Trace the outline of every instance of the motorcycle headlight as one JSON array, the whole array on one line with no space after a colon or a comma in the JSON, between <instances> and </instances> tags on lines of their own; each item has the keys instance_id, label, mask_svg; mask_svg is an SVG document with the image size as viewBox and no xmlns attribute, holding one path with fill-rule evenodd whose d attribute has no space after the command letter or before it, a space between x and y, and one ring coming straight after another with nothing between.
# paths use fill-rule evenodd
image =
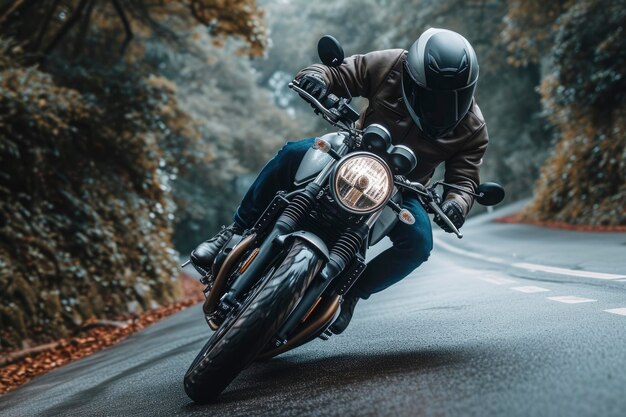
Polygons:
<instances>
[{"instance_id":1,"label":"motorcycle headlight","mask_svg":"<svg viewBox=\"0 0 626 417\"><path fill-rule=\"evenodd\" d=\"M338 163L332 178L331 189L336 201L345 209L351 212L359 214L365 214L377 211L388 201L393 191L393 177L387 164L378 156L368 153L353 153Z\"/></svg>"}]
</instances>

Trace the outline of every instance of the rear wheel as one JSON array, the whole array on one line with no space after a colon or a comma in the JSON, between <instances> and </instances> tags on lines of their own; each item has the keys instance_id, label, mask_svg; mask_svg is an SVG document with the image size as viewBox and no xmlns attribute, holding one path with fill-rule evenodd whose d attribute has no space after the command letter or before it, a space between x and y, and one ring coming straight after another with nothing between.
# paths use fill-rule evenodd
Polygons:
<instances>
[{"instance_id":1,"label":"rear wheel","mask_svg":"<svg viewBox=\"0 0 626 417\"><path fill-rule=\"evenodd\" d=\"M297 238L292 244L287 255L277 268L272 268L268 273L250 293L241 307L229 316L197 355L184 377L185 392L194 402L205 403L213 401L245 367L251 363L272 338L301 298L304 292L319 269L320 263L318 254Z\"/></svg>"}]
</instances>

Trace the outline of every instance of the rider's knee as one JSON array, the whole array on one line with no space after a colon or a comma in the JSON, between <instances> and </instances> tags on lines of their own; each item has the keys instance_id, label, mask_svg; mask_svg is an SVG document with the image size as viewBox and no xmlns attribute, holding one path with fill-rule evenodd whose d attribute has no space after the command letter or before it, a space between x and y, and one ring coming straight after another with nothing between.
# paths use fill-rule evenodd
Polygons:
<instances>
[{"instance_id":1,"label":"rider's knee","mask_svg":"<svg viewBox=\"0 0 626 417\"><path fill-rule=\"evenodd\" d=\"M421 239L419 242L416 242L413 252L415 262L419 264L423 263L423 262L427 261L433 248L432 239L429 237Z\"/></svg>"},{"instance_id":2,"label":"rider's knee","mask_svg":"<svg viewBox=\"0 0 626 417\"><path fill-rule=\"evenodd\" d=\"M274 158L274 159L281 160L286 160L290 159L290 155L292 154L293 145L292 147L291 142L287 142L280 148Z\"/></svg>"},{"instance_id":3,"label":"rider's knee","mask_svg":"<svg viewBox=\"0 0 626 417\"><path fill-rule=\"evenodd\" d=\"M428 259L433 248L432 233L428 230L424 230L413 228L411 228L411 232L406 235L398 244L398 248L404 252L406 256L407 262L413 264L417 267Z\"/></svg>"},{"instance_id":4,"label":"rider's knee","mask_svg":"<svg viewBox=\"0 0 626 417\"><path fill-rule=\"evenodd\" d=\"M297 142L286 142L281 148L279 151L279 154L288 154L293 152L297 147Z\"/></svg>"},{"instance_id":5,"label":"rider's knee","mask_svg":"<svg viewBox=\"0 0 626 417\"><path fill-rule=\"evenodd\" d=\"M294 178L296 171L306 152L311 147L307 140L300 140L302 141L287 142L278 152L274 159L274 163L287 178Z\"/></svg>"},{"instance_id":6,"label":"rider's knee","mask_svg":"<svg viewBox=\"0 0 626 417\"><path fill-rule=\"evenodd\" d=\"M304 140L301 141L294 141L286 142L283 146L279 151L277 156L282 157L288 159L302 157L307 150L311 146Z\"/></svg>"}]
</instances>

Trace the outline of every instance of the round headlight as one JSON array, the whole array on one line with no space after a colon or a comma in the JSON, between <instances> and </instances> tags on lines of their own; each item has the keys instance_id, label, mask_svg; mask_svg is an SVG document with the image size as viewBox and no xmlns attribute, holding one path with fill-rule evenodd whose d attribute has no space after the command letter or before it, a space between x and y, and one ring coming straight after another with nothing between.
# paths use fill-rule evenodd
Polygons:
<instances>
[{"instance_id":1,"label":"round headlight","mask_svg":"<svg viewBox=\"0 0 626 417\"><path fill-rule=\"evenodd\" d=\"M393 178L389 166L380 158L370 153L354 153L343 159L337 166L332 179L332 192L339 204L349 211L360 214L365 214L377 211L388 201L393 191Z\"/></svg>"}]
</instances>

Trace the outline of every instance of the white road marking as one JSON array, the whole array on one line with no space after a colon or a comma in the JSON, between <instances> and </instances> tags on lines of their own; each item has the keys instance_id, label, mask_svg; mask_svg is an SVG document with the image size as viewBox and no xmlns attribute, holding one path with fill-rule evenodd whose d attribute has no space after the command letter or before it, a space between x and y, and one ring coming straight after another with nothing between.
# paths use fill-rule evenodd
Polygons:
<instances>
[{"instance_id":1,"label":"white road marking","mask_svg":"<svg viewBox=\"0 0 626 417\"><path fill-rule=\"evenodd\" d=\"M573 296L559 296L555 297L546 297L550 300L568 304L573 304L591 302L596 302L597 300L579 297Z\"/></svg>"},{"instance_id":2,"label":"white road marking","mask_svg":"<svg viewBox=\"0 0 626 417\"><path fill-rule=\"evenodd\" d=\"M489 274L482 277L478 277L482 280L496 285L513 284L517 282L514 280L500 276L493 274Z\"/></svg>"},{"instance_id":3,"label":"white road marking","mask_svg":"<svg viewBox=\"0 0 626 417\"><path fill-rule=\"evenodd\" d=\"M551 291L548 289L536 286L521 286L519 287L513 287L510 289L524 293L535 293L546 292Z\"/></svg>"},{"instance_id":4,"label":"white road marking","mask_svg":"<svg viewBox=\"0 0 626 417\"><path fill-rule=\"evenodd\" d=\"M606 312L619 315L626 316L626 308L614 308L616 309L611 309L603 310Z\"/></svg>"},{"instance_id":5,"label":"white road marking","mask_svg":"<svg viewBox=\"0 0 626 417\"><path fill-rule=\"evenodd\" d=\"M440 246L446 250L450 252L459 254L468 257L472 258L500 264L506 264L507 262L503 259L495 257L491 257L472 252L462 249L456 247L448 244L437 238L434 239L438 246Z\"/></svg>"},{"instance_id":6,"label":"white road marking","mask_svg":"<svg viewBox=\"0 0 626 417\"><path fill-rule=\"evenodd\" d=\"M614 280L626 277L626 276L613 274L568 269L529 263L514 263L512 266L533 271L547 272L550 273L564 275L580 277L607 280Z\"/></svg>"},{"instance_id":7,"label":"white road marking","mask_svg":"<svg viewBox=\"0 0 626 417\"><path fill-rule=\"evenodd\" d=\"M607 280L615 280L626 281L626 275L621 275L588 271L575 270L530 263L515 263L509 264L509 262L501 258L483 255L456 247L440 240L442 239L434 238L437 245L450 252L462 255L468 257L493 263L507 265L520 269L528 270L534 272L545 272L555 274L579 277Z\"/></svg>"}]
</instances>

